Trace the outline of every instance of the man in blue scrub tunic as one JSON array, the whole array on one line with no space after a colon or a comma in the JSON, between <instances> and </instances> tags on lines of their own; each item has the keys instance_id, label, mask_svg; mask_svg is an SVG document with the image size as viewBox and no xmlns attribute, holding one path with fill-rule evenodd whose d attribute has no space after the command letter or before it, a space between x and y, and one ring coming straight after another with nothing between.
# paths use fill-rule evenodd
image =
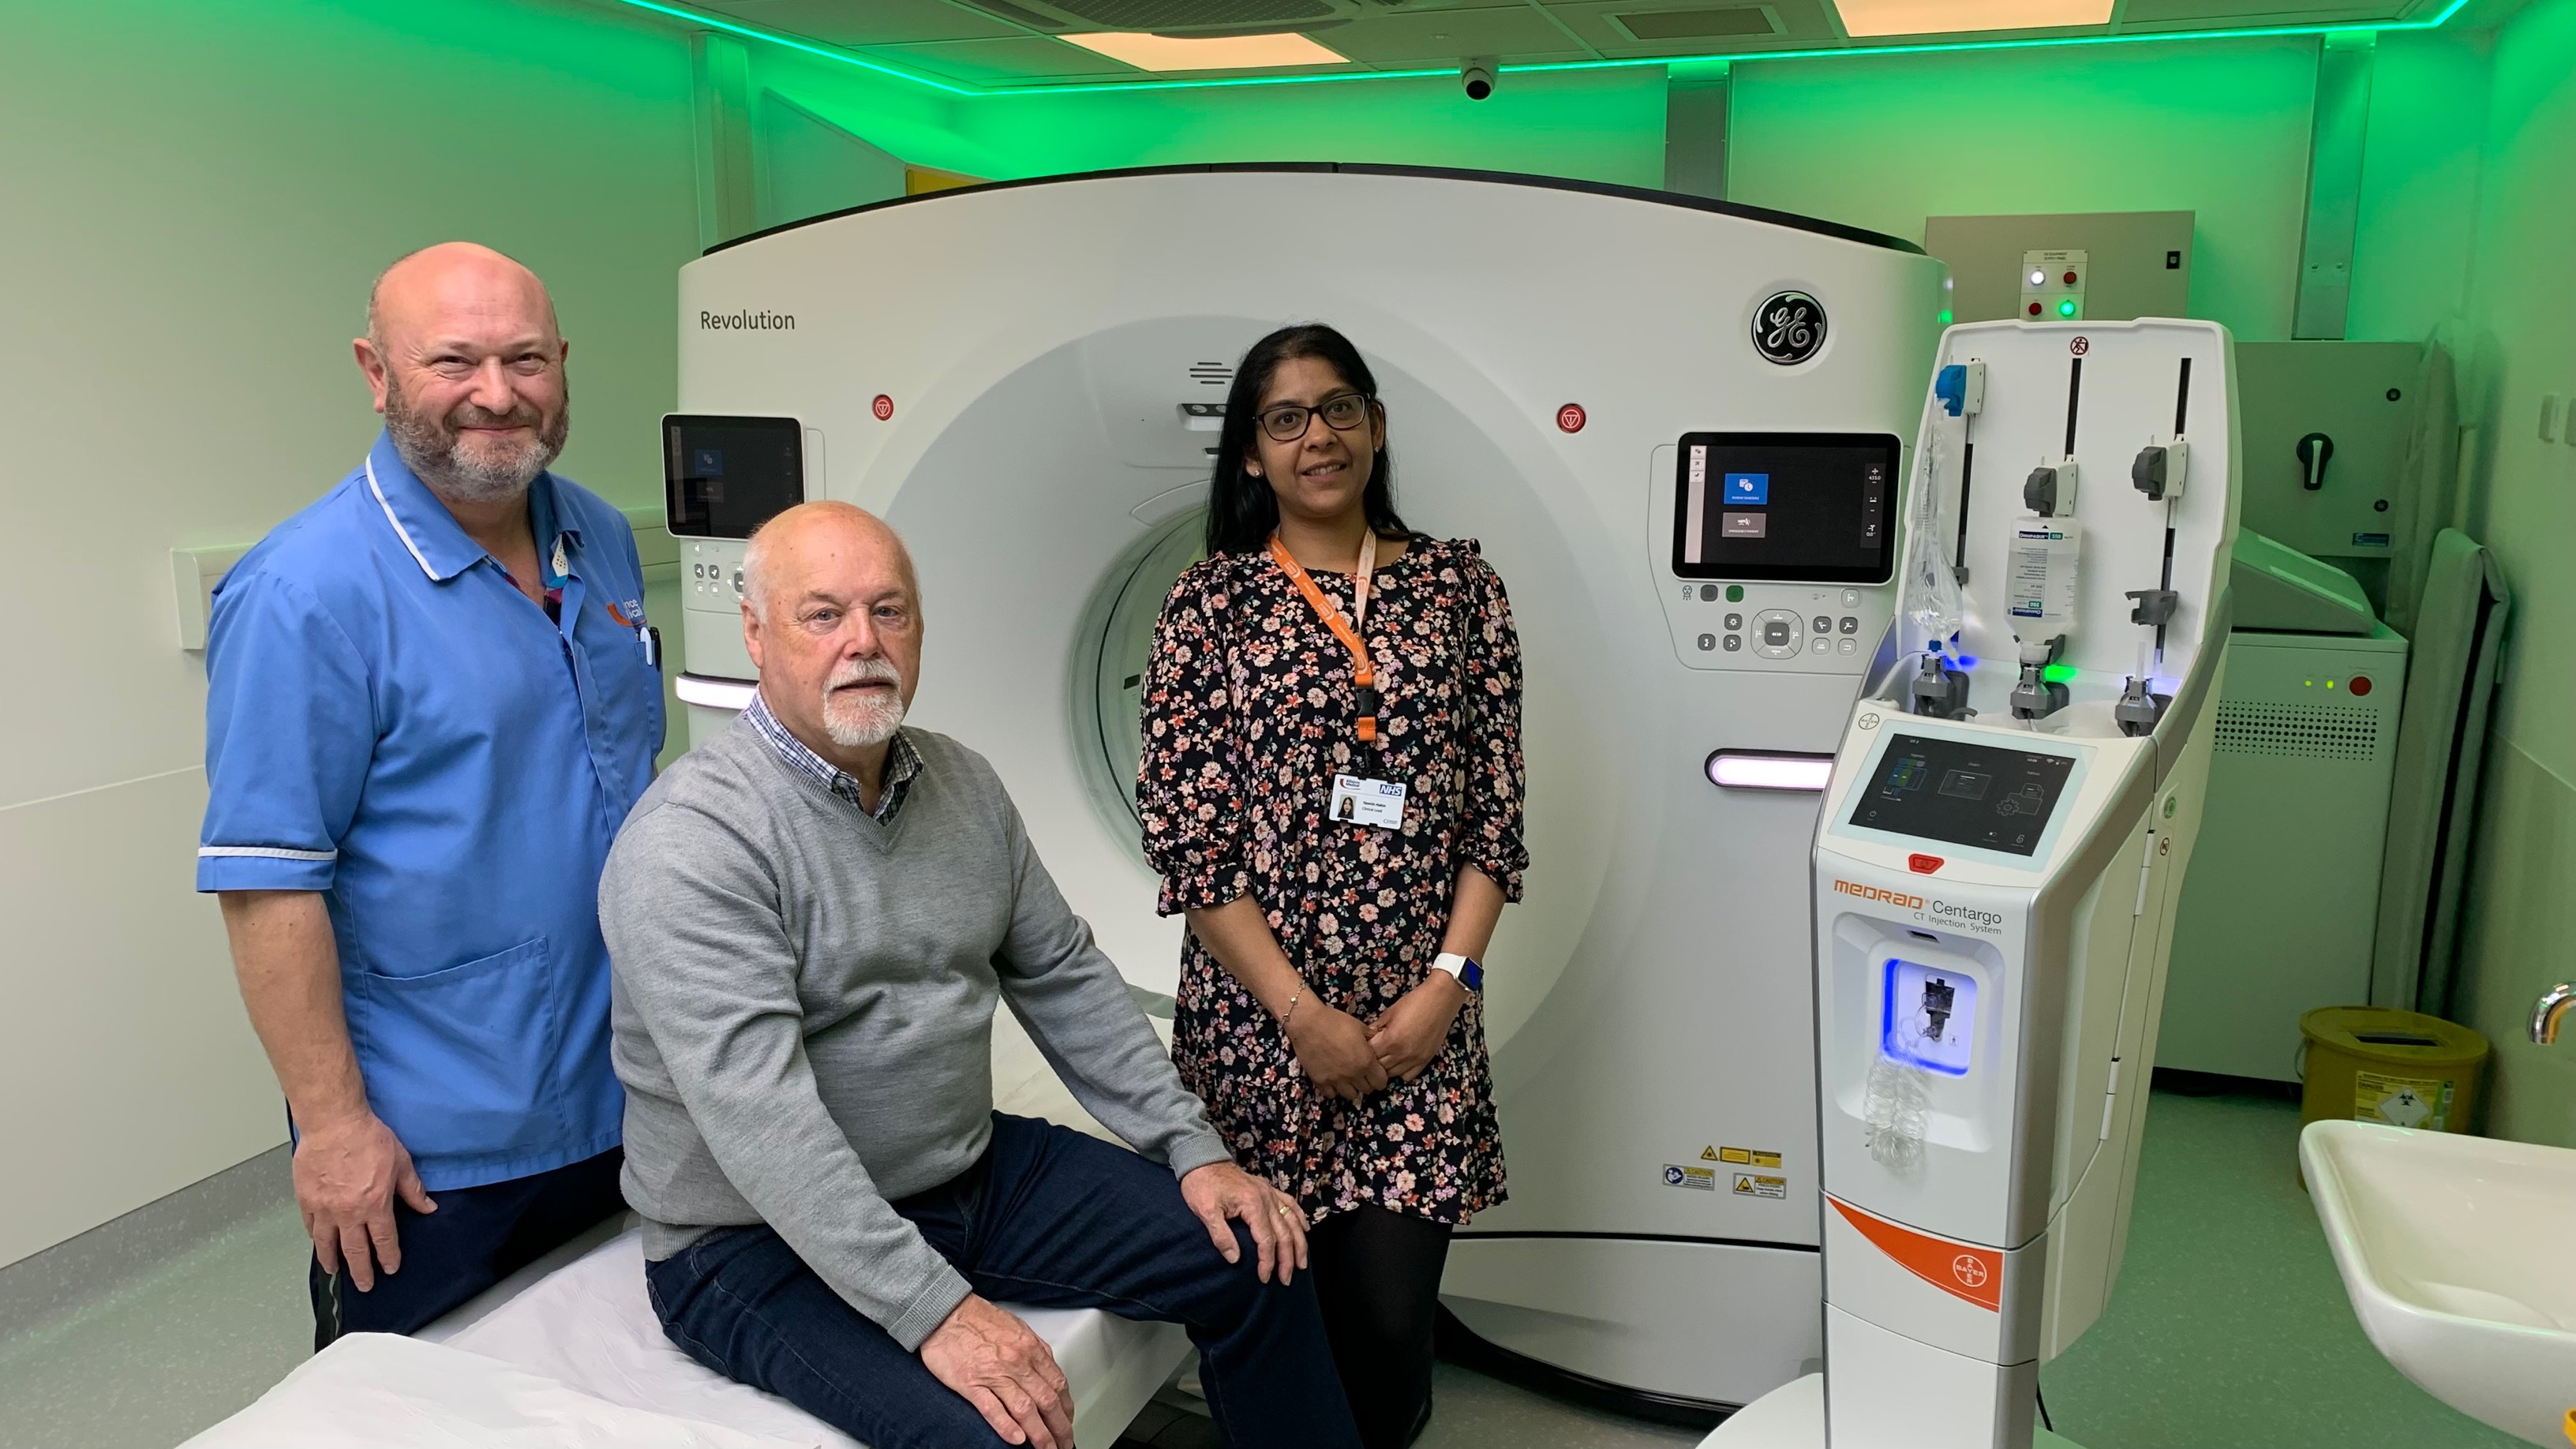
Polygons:
<instances>
[{"instance_id":1,"label":"man in blue scrub tunic","mask_svg":"<svg viewBox=\"0 0 2576 1449\"><path fill-rule=\"evenodd\" d=\"M624 1205L617 1191L622 1094L609 1063L609 966L594 906L601 869L620 822L651 779L664 725L656 640L643 618L640 564L624 517L594 494L547 471L567 435L566 352L550 299L537 277L496 251L453 242L404 257L378 281L355 353L386 426L358 469L248 552L218 589L209 632L208 777L197 887L219 894L242 994L288 1100L296 1195L316 1253L310 1272L319 1348L346 1331L410 1332Z\"/></svg>"}]
</instances>

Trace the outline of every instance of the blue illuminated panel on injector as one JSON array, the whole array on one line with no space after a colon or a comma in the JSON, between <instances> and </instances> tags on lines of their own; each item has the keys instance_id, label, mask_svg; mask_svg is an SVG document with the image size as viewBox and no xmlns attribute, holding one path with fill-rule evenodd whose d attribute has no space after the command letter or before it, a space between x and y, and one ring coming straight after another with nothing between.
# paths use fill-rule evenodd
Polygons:
<instances>
[{"instance_id":1,"label":"blue illuminated panel on injector","mask_svg":"<svg viewBox=\"0 0 2576 1449\"><path fill-rule=\"evenodd\" d=\"M1893 957L1885 961L1880 1052L1894 1061L1954 1077L1967 1075L1971 1062L1977 988L1974 978L1954 969L1940 969Z\"/></svg>"}]
</instances>

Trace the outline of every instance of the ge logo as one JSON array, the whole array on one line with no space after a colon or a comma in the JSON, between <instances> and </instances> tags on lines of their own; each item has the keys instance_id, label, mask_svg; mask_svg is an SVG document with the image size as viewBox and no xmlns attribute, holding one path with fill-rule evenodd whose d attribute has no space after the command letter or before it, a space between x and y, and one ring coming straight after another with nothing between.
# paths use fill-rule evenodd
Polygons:
<instances>
[{"instance_id":1,"label":"ge logo","mask_svg":"<svg viewBox=\"0 0 2576 1449\"><path fill-rule=\"evenodd\" d=\"M2083 356L2089 354L2089 338L2080 335L2073 338L2070 343L2071 353L2076 356Z\"/></svg>"},{"instance_id":2,"label":"ge logo","mask_svg":"<svg viewBox=\"0 0 2576 1449\"><path fill-rule=\"evenodd\" d=\"M1826 338L1826 315L1820 303L1807 293L1793 291L1779 293L1766 300L1756 312L1751 329L1751 339L1759 355L1777 365L1793 365L1807 361L1819 351Z\"/></svg>"},{"instance_id":3,"label":"ge logo","mask_svg":"<svg viewBox=\"0 0 2576 1449\"><path fill-rule=\"evenodd\" d=\"M1971 1254L1961 1254L1956 1257L1951 1265L1953 1274L1964 1286L1975 1288L1984 1286L1990 1273L1983 1261Z\"/></svg>"},{"instance_id":4,"label":"ge logo","mask_svg":"<svg viewBox=\"0 0 2576 1449\"><path fill-rule=\"evenodd\" d=\"M889 395L879 394L872 401L871 410L874 417L880 421L890 420L894 411L894 401Z\"/></svg>"},{"instance_id":5,"label":"ge logo","mask_svg":"<svg viewBox=\"0 0 2576 1449\"><path fill-rule=\"evenodd\" d=\"M1663 1179L1667 1185L1681 1185L1685 1178L1685 1173L1680 1167L1668 1165L1663 1170Z\"/></svg>"}]
</instances>

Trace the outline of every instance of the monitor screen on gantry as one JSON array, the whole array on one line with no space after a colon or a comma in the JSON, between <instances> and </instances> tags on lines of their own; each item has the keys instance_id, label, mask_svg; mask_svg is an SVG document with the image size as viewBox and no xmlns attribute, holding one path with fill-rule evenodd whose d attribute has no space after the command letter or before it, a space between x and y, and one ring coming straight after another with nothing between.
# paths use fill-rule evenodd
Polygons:
<instances>
[{"instance_id":1,"label":"monitor screen on gantry","mask_svg":"<svg viewBox=\"0 0 2576 1449\"><path fill-rule=\"evenodd\" d=\"M1902 444L1890 434L1684 433L1677 448L1673 573L1685 578L1882 584L1892 576L1895 493Z\"/></svg>"},{"instance_id":2,"label":"monitor screen on gantry","mask_svg":"<svg viewBox=\"0 0 2576 1449\"><path fill-rule=\"evenodd\" d=\"M742 539L775 514L804 501L803 429L796 418L775 417L669 415L663 420L667 528L674 536Z\"/></svg>"}]
</instances>

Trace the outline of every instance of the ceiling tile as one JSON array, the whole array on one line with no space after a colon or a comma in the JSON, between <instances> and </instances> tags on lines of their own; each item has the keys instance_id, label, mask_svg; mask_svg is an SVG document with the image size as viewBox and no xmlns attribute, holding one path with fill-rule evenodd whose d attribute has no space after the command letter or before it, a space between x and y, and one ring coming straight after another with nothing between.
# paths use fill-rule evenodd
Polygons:
<instances>
[{"instance_id":1,"label":"ceiling tile","mask_svg":"<svg viewBox=\"0 0 2576 1449\"><path fill-rule=\"evenodd\" d=\"M1026 36L1026 32L981 12L943 0L693 0L709 11L769 28L836 45L858 46Z\"/></svg>"},{"instance_id":2,"label":"ceiling tile","mask_svg":"<svg viewBox=\"0 0 2576 1449\"><path fill-rule=\"evenodd\" d=\"M2197 26L2252 27L2280 24L2328 24L2349 21L2393 19L2407 7L2403 0L2267 0L2129 0L2121 16L2122 30L2151 29L2162 25L2185 24Z\"/></svg>"},{"instance_id":3,"label":"ceiling tile","mask_svg":"<svg viewBox=\"0 0 2576 1449\"><path fill-rule=\"evenodd\" d=\"M1150 80L1152 75L1078 47L1050 38L1022 35L1011 38L867 47L869 55L948 79L979 85L1005 85L1033 81L1091 79Z\"/></svg>"},{"instance_id":4,"label":"ceiling tile","mask_svg":"<svg viewBox=\"0 0 2576 1449\"><path fill-rule=\"evenodd\" d=\"M1838 36L1820 0L1580 0L1576 3L1554 3L1548 8L1585 42L1609 56L1627 58L1673 55L1723 54L1835 44ZM1751 3L1768 12L1779 23L1778 33L1730 36L1697 36L1639 40L1616 17L1624 15L1704 12Z\"/></svg>"},{"instance_id":5,"label":"ceiling tile","mask_svg":"<svg viewBox=\"0 0 2576 1449\"><path fill-rule=\"evenodd\" d=\"M1391 69L1455 64L1467 57L1496 57L1505 63L1533 63L1573 58L1589 58L1582 45L1533 5L1517 4L1363 17L1342 25L1309 32L1316 40L1353 59Z\"/></svg>"}]
</instances>

